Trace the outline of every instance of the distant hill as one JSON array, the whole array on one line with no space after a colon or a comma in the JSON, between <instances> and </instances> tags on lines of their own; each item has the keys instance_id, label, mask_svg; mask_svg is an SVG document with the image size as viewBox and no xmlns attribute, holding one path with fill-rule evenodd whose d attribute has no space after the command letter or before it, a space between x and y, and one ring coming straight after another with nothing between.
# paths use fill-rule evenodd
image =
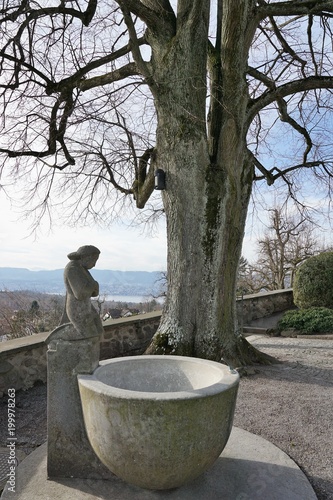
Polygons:
<instances>
[{"instance_id":1,"label":"distant hill","mask_svg":"<svg viewBox=\"0 0 333 500\"><path fill-rule=\"evenodd\" d=\"M160 287L159 280L161 276L161 272L131 271L103 270L93 269L90 272L100 285L100 295L140 295L145 296L153 294L158 294ZM30 290L45 293L54 293L65 294L65 288L63 278L63 269L51 270L33 271L23 268L18 268L2 267L0 270L0 290Z\"/></svg>"}]
</instances>

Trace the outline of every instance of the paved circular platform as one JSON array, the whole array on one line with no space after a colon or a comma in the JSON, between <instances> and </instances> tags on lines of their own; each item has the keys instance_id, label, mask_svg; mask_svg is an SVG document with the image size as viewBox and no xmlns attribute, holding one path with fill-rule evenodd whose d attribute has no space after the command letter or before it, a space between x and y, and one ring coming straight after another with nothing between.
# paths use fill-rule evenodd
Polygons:
<instances>
[{"instance_id":1,"label":"paved circular platform","mask_svg":"<svg viewBox=\"0 0 333 500\"><path fill-rule=\"evenodd\" d=\"M46 476L46 443L31 454L18 466L16 473L16 489L15 493L6 488L1 496L1 500L82 500L223 500L316 500L317 498L307 478L294 462L283 452L265 439L238 428L234 427L227 445L225 449L215 464L208 471L191 483L180 488L167 491L148 491L127 484L115 477L114 481L79 479L64 479L48 480Z\"/></svg>"}]
</instances>

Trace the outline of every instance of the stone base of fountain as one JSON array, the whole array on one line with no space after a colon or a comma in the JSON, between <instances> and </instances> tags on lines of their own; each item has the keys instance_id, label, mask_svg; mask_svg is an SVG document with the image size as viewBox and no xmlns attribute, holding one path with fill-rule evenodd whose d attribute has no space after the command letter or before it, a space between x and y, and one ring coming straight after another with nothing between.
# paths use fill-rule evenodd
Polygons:
<instances>
[{"instance_id":1,"label":"stone base of fountain","mask_svg":"<svg viewBox=\"0 0 333 500\"><path fill-rule=\"evenodd\" d=\"M223 452L212 467L195 480L179 488L165 492L145 490L131 485L115 477L111 480L81 479L60 478L51 480L47 480L47 463L46 442L19 464L16 474L16 483L15 492L10 491L7 486L2 495L0 500L40 500L61 498L61 500L99 500L108 498L118 500L162 500L167 493L168 500L211 500L215 499L232 500L246 500L254 498L258 500L300 500L317 500L315 493L303 472L297 466L283 451L264 439L234 426L229 440Z\"/></svg>"}]
</instances>

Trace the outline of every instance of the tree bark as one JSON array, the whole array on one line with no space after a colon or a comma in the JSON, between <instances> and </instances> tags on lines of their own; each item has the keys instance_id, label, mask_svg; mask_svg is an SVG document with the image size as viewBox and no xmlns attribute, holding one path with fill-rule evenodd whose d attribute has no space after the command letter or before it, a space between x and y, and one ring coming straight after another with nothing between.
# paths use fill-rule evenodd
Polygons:
<instances>
[{"instance_id":1,"label":"tree bark","mask_svg":"<svg viewBox=\"0 0 333 500\"><path fill-rule=\"evenodd\" d=\"M234 367L265 359L241 335L237 325L236 306L236 280L238 264L241 254L246 216L253 178L252 165L247 155L244 124L246 116L247 90L244 77L246 64L247 47L242 47L242 39L230 51L230 46L241 31L247 16L235 19L231 1L229 19L232 38L228 29L221 37L221 49L217 49L222 71L216 71L217 78L223 77L223 81L215 81L215 89L223 98L223 102L216 102L212 110L213 122L210 129L215 134L212 139L206 129L206 81L208 12L194 23L189 16L166 49L160 44L153 54L154 93L158 119L156 165L166 171L166 190L162 193L167 222L168 260L168 290L166 303L159 328L147 352L193 356L225 362ZM248 2L242 2L244 9ZM200 6L201 15L205 9Z\"/></svg>"}]
</instances>

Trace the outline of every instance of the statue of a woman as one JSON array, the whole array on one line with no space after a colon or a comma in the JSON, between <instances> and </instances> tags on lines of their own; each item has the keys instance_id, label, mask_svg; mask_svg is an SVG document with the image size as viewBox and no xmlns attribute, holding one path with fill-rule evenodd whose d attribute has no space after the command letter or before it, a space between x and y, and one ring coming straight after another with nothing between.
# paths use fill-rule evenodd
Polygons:
<instances>
[{"instance_id":1,"label":"statue of a woman","mask_svg":"<svg viewBox=\"0 0 333 500\"><path fill-rule=\"evenodd\" d=\"M76 252L68 253L69 262L65 268L64 273L64 278L66 289L66 301L65 312L60 324L64 324L70 321L79 334L79 338L82 337L86 338L101 335L103 331L102 322L96 310L92 305L90 298L99 296L99 286L98 282L94 280L88 270L94 267L99 257L100 251L95 247L91 245L81 246Z\"/></svg>"}]
</instances>

